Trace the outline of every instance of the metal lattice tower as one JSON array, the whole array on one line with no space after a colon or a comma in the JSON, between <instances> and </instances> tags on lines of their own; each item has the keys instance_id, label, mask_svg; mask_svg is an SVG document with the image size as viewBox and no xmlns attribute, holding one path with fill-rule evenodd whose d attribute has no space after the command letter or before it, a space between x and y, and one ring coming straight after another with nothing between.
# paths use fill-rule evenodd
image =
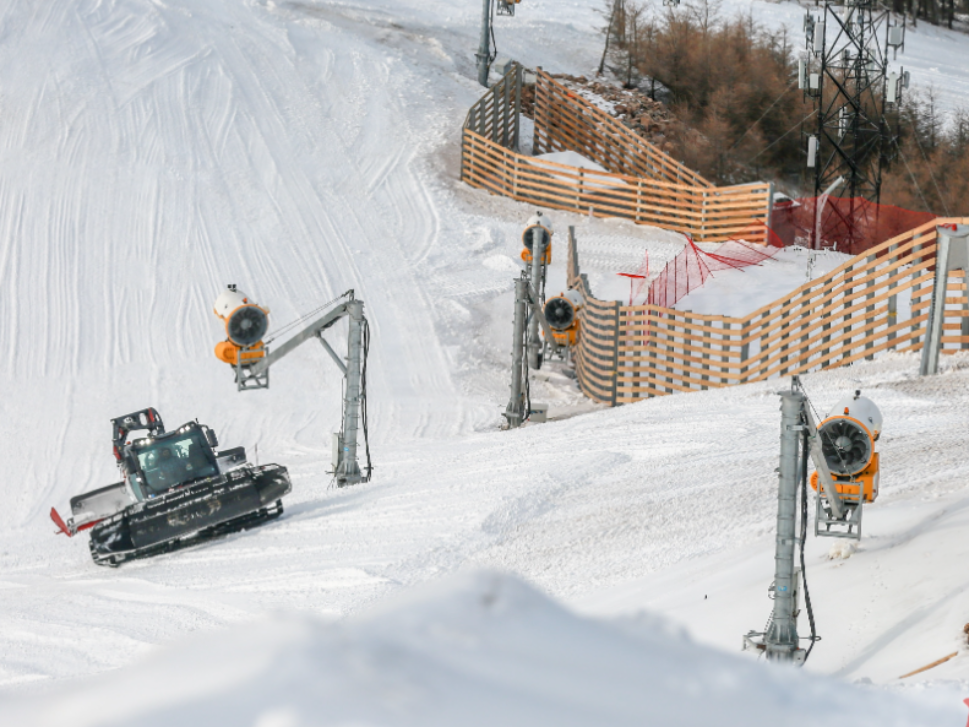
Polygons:
<instances>
[{"instance_id":1,"label":"metal lattice tower","mask_svg":"<svg viewBox=\"0 0 969 727\"><path fill-rule=\"evenodd\" d=\"M814 195L819 197L842 177L845 185L841 196L879 202L883 166L891 159L897 140L897 121L890 120L900 99L902 85L907 85L907 74L889 73L888 49L896 51L903 45L904 26L893 24L888 10L873 0L848 0L842 3L826 3L822 14L804 16L809 58L799 63L799 86L815 100L816 116L807 133L808 168L814 170Z\"/></svg>"}]
</instances>

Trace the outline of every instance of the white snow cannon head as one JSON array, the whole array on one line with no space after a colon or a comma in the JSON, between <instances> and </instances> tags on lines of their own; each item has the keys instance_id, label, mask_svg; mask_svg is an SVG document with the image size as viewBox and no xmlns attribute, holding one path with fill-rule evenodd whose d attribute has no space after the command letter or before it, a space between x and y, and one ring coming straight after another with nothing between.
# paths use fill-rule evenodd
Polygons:
<instances>
[{"instance_id":1,"label":"white snow cannon head","mask_svg":"<svg viewBox=\"0 0 969 727\"><path fill-rule=\"evenodd\" d=\"M545 253L543 262L548 265L551 260L551 244L553 233L552 220L548 217L543 215L540 210L528 220L522 234L523 249L521 253L522 261L531 262L534 239L533 235L536 230L540 234Z\"/></svg>"},{"instance_id":2,"label":"white snow cannon head","mask_svg":"<svg viewBox=\"0 0 969 727\"><path fill-rule=\"evenodd\" d=\"M231 284L216 298L213 311L225 324L227 339L217 345L215 351L217 358L233 365L250 362L265 356L262 340L268 330L269 322L269 309L253 304L246 295L237 289L235 285Z\"/></svg>"},{"instance_id":3,"label":"white snow cannon head","mask_svg":"<svg viewBox=\"0 0 969 727\"><path fill-rule=\"evenodd\" d=\"M862 396L860 391L856 391L853 397L846 397L838 402L823 421L818 425L818 433L823 455L839 492L847 495L863 493L865 501L872 502L877 497L879 477L879 458L874 446L882 430L883 418L877 406L869 399ZM816 488L817 473L811 479L812 487ZM841 482L853 484L841 486Z\"/></svg>"},{"instance_id":4,"label":"white snow cannon head","mask_svg":"<svg viewBox=\"0 0 969 727\"><path fill-rule=\"evenodd\" d=\"M556 342L560 345L575 345L577 338L579 325L578 312L583 307L584 301L582 294L577 289L570 289L554 297L549 298L544 307L544 314L549 324Z\"/></svg>"}]
</instances>

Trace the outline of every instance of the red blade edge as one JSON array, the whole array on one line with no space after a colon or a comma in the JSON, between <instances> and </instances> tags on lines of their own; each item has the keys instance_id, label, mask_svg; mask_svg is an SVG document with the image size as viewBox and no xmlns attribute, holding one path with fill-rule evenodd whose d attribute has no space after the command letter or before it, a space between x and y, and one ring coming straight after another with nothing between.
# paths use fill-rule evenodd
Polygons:
<instances>
[{"instance_id":1,"label":"red blade edge","mask_svg":"<svg viewBox=\"0 0 969 727\"><path fill-rule=\"evenodd\" d=\"M50 516L53 522L58 526L59 530L69 537L72 537L74 533L72 533L56 510L53 506L51 509Z\"/></svg>"}]
</instances>

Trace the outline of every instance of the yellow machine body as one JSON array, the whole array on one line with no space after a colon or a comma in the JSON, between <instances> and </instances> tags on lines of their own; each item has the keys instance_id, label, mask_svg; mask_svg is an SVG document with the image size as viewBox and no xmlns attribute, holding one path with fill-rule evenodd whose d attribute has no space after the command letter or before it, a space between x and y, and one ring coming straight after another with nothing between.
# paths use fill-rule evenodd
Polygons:
<instances>
[{"instance_id":1,"label":"yellow machine body","mask_svg":"<svg viewBox=\"0 0 969 727\"><path fill-rule=\"evenodd\" d=\"M875 453L866 468L861 472L849 477L832 475L837 493L851 500L857 500L861 494L865 503L873 503L877 497L879 490L879 454ZM809 481L813 490L818 491L818 472L813 472Z\"/></svg>"},{"instance_id":2,"label":"yellow machine body","mask_svg":"<svg viewBox=\"0 0 969 727\"><path fill-rule=\"evenodd\" d=\"M264 345L260 342L251 347L245 349L227 340L215 344L215 355L219 359L234 366L242 364L251 364L265 357L266 354Z\"/></svg>"},{"instance_id":3,"label":"yellow machine body","mask_svg":"<svg viewBox=\"0 0 969 727\"><path fill-rule=\"evenodd\" d=\"M874 447L880 436L883 423L881 412L874 403L856 391L854 396L847 397L836 403L830 413L818 426L818 434L821 440L822 452L827 462L837 493L847 500L868 503L874 502L878 495L879 487L879 456ZM815 471L811 478L811 487L818 491L818 475Z\"/></svg>"},{"instance_id":4,"label":"yellow machine body","mask_svg":"<svg viewBox=\"0 0 969 727\"><path fill-rule=\"evenodd\" d=\"M218 359L235 366L252 364L266 356L263 338L268 328L269 320L269 309L255 304L234 285L230 285L217 298L213 307L214 314L223 321L227 338L215 346L215 354Z\"/></svg>"},{"instance_id":5,"label":"yellow machine body","mask_svg":"<svg viewBox=\"0 0 969 727\"><path fill-rule=\"evenodd\" d=\"M545 251L543 257L543 262L547 265L551 264L552 256L552 245L550 243L545 246ZM532 252L527 248L523 248L521 252L521 259L526 263L531 263L532 259Z\"/></svg>"},{"instance_id":6,"label":"yellow machine body","mask_svg":"<svg viewBox=\"0 0 969 727\"><path fill-rule=\"evenodd\" d=\"M553 338L558 345L573 346L577 343L579 327L579 321L577 320L570 326L563 330L552 330Z\"/></svg>"}]
</instances>

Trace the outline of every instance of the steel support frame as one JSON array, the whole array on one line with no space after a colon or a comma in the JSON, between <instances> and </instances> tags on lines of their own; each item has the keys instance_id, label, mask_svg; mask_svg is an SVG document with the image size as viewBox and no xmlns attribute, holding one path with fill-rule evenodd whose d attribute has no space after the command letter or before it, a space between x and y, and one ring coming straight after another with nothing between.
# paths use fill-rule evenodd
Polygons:
<instances>
[{"instance_id":1,"label":"steel support frame","mask_svg":"<svg viewBox=\"0 0 969 727\"><path fill-rule=\"evenodd\" d=\"M529 279L530 285L530 296L534 302L533 311L540 308L544 302L545 258L544 228L537 225L532 230L532 256ZM540 369L543 361L544 345L539 334L539 316L533 312L528 318L528 341L527 348L529 368L536 370Z\"/></svg>"},{"instance_id":2,"label":"steel support frame","mask_svg":"<svg viewBox=\"0 0 969 727\"><path fill-rule=\"evenodd\" d=\"M478 83L487 89L489 86L489 80L491 59L491 8L494 0L482 0L482 20L478 52L476 53L478 76Z\"/></svg>"},{"instance_id":3,"label":"steel support frame","mask_svg":"<svg viewBox=\"0 0 969 727\"><path fill-rule=\"evenodd\" d=\"M365 302L354 298L350 290L350 299L332 308L275 349L266 351L266 356L250 366L234 366L239 391L269 388L269 371L273 365L306 341L317 338L344 376L342 431L337 436L339 444L336 453L333 473L338 487L355 484L365 480L359 465L357 451L358 447L362 398L363 338L366 321L363 310ZM323 337L323 333L344 317L348 318L348 347L345 364ZM251 349L241 349L243 353Z\"/></svg>"}]
</instances>

